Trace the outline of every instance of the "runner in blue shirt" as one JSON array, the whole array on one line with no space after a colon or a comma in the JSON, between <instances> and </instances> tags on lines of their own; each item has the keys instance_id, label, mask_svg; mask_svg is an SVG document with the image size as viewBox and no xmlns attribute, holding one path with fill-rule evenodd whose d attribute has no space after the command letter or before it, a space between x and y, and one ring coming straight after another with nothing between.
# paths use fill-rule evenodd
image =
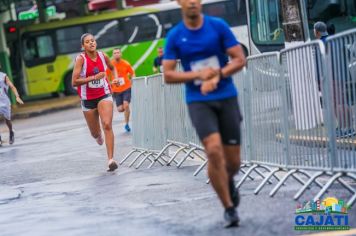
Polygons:
<instances>
[{"instance_id":1,"label":"runner in blue shirt","mask_svg":"<svg viewBox=\"0 0 356 236\"><path fill-rule=\"evenodd\" d=\"M234 36L226 22L221 19L202 14L201 0L176 0L181 5L183 20L170 31L167 37L163 62L164 77L167 83L186 83L186 99L191 120L204 146L209 161L208 166L208 172L212 185L225 208L224 216L226 223L226 227L238 226L239 220L236 209L239 202L239 194L235 188L233 178L240 166L240 123L242 119L237 100L237 91L230 76L243 68L245 64L245 57L241 46ZM184 72L175 71L178 58L181 60Z\"/></svg>"}]
</instances>

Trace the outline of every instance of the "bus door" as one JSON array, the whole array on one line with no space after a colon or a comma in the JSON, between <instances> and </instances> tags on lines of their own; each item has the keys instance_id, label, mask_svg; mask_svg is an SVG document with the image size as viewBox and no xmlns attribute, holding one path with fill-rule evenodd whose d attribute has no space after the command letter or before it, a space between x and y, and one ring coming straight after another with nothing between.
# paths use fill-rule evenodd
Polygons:
<instances>
[{"instance_id":1,"label":"bus door","mask_svg":"<svg viewBox=\"0 0 356 236\"><path fill-rule=\"evenodd\" d=\"M22 40L23 55L25 67L24 69L27 87L27 91L28 95L37 95L51 93L57 91L58 87L58 81L62 78L57 78L55 71L54 63L56 56L54 48L53 37L50 33L42 32L34 32L36 33L25 34Z\"/></svg>"}]
</instances>

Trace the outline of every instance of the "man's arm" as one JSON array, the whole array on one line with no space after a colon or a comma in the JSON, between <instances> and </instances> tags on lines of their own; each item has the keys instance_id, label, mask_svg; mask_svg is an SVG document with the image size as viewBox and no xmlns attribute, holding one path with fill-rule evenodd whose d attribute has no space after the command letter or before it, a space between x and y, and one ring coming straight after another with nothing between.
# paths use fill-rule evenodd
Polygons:
<instances>
[{"instance_id":1,"label":"man's arm","mask_svg":"<svg viewBox=\"0 0 356 236\"><path fill-rule=\"evenodd\" d=\"M230 57L231 59L230 61L225 67L221 68L220 73L221 78L220 79L228 77L241 70L246 64L246 59L242 48L241 45L237 45L227 49L227 53Z\"/></svg>"},{"instance_id":2,"label":"man's arm","mask_svg":"<svg viewBox=\"0 0 356 236\"><path fill-rule=\"evenodd\" d=\"M205 95L212 91L216 89L218 84L221 79L228 77L242 69L245 66L246 62L245 56L242 49L241 45L237 45L227 49L226 53L230 56L231 60L230 61L225 67L221 68L219 72L219 76L213 78L213 79L206 81L204 81L201 87L201 93Z\"/></svg>"},{"instance_id":3,"label":"man's arm","mask_svg":"<svg viewBox=\"0 0 356 236\"><path fill-rule=\"evenodd\" d=\"M128 70L130 78L129 76L130 80L131 79L135 77L135 73L133 68L132 68L130 64L129 63L128 67L129 65Z\"/></svg>"},{"instance_id":4,"label":"man's arm","mask_svg":"<svg viewBox=\"0 0 356 236\"><path fill-rule=\"evenodd\" d=\"M217 71L209 67L204 69L200 71L194 71L180 72L175 70L176 68L176 64L177 64L176 60L163 60L163 67L165 82L168 83L183 83L193 81L197 79L202 80L208 80L213 77L217 75L218 73Z\"/></svg>"}]
</instances>

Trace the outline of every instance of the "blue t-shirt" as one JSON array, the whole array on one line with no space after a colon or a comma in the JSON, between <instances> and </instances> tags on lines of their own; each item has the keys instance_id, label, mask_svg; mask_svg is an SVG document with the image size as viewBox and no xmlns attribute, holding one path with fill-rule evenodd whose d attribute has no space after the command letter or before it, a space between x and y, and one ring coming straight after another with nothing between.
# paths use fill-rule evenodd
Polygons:
<instances>
[{"instance_id":1,"label":"blue t-shirt","mask_svg":"<svg viewBox=\"0 0 356 236\"><path fill-rule=\"evenodd\" d=\"M221 68L225 66L228 62L228 57L226 53L227 49L228 49L239 44L226 22L219 18L204 15L204 20L201 28L193 30L189 29L181 22L171 30L168 34L166 41L164 59L169 60L175 60L180 59L183 67L185 71L197 70L196 64L202 65L202 62L210 61L208 65L211 66L211 61L216 62L217 66ZM202 94L200 90L200 85L198 81L190 82L186 83L186 99L187 103L202 101L206 101L219 100L237 96L237 90L234 85L231 77L220 79L217 89L205 95Z\"/></svg>"}]
</instances>

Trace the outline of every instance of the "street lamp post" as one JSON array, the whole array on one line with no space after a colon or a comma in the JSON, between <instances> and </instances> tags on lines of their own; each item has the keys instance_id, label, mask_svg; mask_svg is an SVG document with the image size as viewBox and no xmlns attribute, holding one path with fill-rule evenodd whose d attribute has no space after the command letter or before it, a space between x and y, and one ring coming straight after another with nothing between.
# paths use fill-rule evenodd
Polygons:
<instances>
[{"instance_id":1,"label":"street lamp post","mask_svg":"<svg viewBox=\"0 0 356 236\"><path fill-rule=\"evenodd\" d=\"M46 0L36 0L37 7L39 16L39 19L41 23L47 22L48 18L46 12Z\"/></svg>"}]
</instances>

